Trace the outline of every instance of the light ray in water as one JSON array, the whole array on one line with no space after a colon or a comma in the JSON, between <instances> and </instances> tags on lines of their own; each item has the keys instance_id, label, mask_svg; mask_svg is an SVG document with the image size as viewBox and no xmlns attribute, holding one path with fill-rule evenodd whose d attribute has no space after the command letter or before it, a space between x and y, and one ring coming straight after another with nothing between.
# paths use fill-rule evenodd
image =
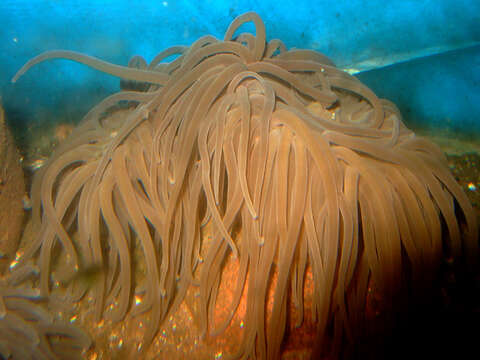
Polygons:
<instances>
[{"instance_id":1,"label":"light ray in water","mask_svg":"<svg viewBox=\"0 0 480 360\"><path fill-rule=\"evenodd\" d=\"M466 43L462 43L455 47L446 45L433 47L399 53L393 53L386 56L380 56L364 60L357 63L342 65L340 63L339 67L346 72L352 75L363 72L377 69L422 58L444 54L448 52L458 51L468 49L476 46L480 46L480 42L470 42Z\"/></svg>"}]
</instances>

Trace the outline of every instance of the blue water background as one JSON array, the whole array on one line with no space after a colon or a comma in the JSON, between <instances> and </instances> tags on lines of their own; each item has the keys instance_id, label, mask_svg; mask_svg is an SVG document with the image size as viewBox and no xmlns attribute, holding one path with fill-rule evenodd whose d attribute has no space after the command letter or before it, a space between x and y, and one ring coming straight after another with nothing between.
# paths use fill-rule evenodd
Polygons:
<instances>
[{"instance_id":1,"label":"blue water background","mask_svg":"<svg viewBox=\"0 0 480 360\"><path fill-rule=\"evenodd\" d=\"M246 11L253 10L259 13L266 25L268 39L279 38L289 47L315 49L327 55L340 67L355 73L381 97L386 97L398 104L408 124L413 127L444 128L470 134L480 134L480 0L401 0L271 1L175 0L165 1L103 1L81 0L64 1L30 0L5 0L0 3L0 96L10 118L19 126L35 122L62 121L66 119L76 121L96 103L119 88L119 80L70 61L58 60L46 62L33 68L15 84L10 83L11 76L30 58L46 50L65 49L83 52L117 64L126 64L132 55L140 54L150 61L156 54L167 47L179 44L188 45L202 35L209 34L222 38L229 23L238 15Z\"/></svg>"}]
</instances>

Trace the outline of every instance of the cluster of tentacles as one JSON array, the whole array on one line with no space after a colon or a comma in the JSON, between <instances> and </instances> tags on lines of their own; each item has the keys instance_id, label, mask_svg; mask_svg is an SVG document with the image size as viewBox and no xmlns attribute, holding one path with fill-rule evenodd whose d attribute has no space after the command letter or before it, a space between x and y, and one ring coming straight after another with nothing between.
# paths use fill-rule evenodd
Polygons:
<instances>
[{"instance_id":1,"label":"cluster of tentacles","mask_svg":"<svg viewBox=\"0 0 480 360\"><path fill-rule=\"evenodd\" d=\"M355 314L364 309L368 283L374 283L388 303L394 299L407 262L413 278L438 265L445 247L451 255L459 255L465 248L476 249L477 221L468 200L450 173L440 149L406 129L394 104L381 100L357 79L336 68L328 58L311 50L287 50L280 40L266 41L264 25L256 13L246 13L233 21L221 42L210 35L201 38L189 47L174 47L159 54L150 64L136 56L128 67L116 66L82 54L66 51L47 52L31 60L15 75L14 82L33 65L53 57L73 60L121 78L123 90L105 99L88 113L80 125L37 174L32 189L34 223L40 235L24 249L18 268L34 259L40 268L40 289L43 296L49 296L54 281L91 266L104 269L90 290L95 296L96 316L122 320L128 312L151 311L151 319L145 342L150 343L163 320L178 307L190 286L199 286L203 333L225 329L213 329L212 319L225 259L232 256L238 264L238 277L230 312L232 318L243 295L246 299L245 328L237 356L277 359L287 323L287 299L291 297L300 310L303 306L303 288L307 267L314 277L313 318L317 325L317 338L322 339L330 323L335 335L351 337ZM65 294L75 301L89 289L71 283ZM257 34L244 33L234 36L241 24L253 21ZM209 222L214 232L208 242L202 235L202 227ZM269 291L274 296L267 322L266 304ZM145 276L135 277L137 263L143 263ZM140 306L133 305L134 294L142 299ZM466 226L463 235L456 214Z\"/></svg>"},{"instance_id":2,"label":"cluster of tentacles","mask_svg":"<svg viewBox=\"0 0 480 360\"><path fill-rule=\"evenodd\" d=\"M81 359L82 351L89 348L91 341L87 334L67 321L56 319L49 310L46 302L40 295L39 291L31 286L29 279L35 276L37 268L29 266L23 266L21 270L0 279L0 356L4 359Z\"/></svg>"}]
</instances>

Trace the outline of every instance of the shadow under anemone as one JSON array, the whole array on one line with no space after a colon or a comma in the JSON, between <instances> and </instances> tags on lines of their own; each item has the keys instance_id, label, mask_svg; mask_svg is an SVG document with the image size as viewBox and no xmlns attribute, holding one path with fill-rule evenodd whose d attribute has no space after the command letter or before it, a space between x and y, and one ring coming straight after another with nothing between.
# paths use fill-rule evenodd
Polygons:
<instances>
[{"instance_id":1,"label":"shadow under anemone","mask_svg":"<svg viewBox=\"0 0 480 360\"><path fill-rule=\"evenodd\" d=\"M71 59L121 78L123 90L107 98L87 114L81 124L36 175L32 189L33 220L39 234L25 249L19 265L35 258L40 268L41 295L48 296L56 278L94 266L104 269L92 285L97 316L120 321L130 312L150 311L151 317L144 341L149 344L168 315L175 311L192 284L198 286L200 298L199 322L203 334L221 333L228 327L242 298L247 299L242 339L235 356L277 359L287 325L289 298L298 310L297 324L302 323L305 273L311 271L313 282L311 315L319 345L330 332L339 344L341 337L353 338L360 314L365 308L368 287L373 284L387 304L395 302L406 266L414 278L426 278L425 269L435 270L444 254L459 256L466 248L476 251L477 224L471 205L450 173L443 152L405 127L396 106L380 98L355 78L336 68L328 58L311 50L288 50L280 40L267 41L263 21L253 12L235 18L222 41L206 35L189 47L174 47L159 54L149 65L138 56L131 60L130 67L122 67L71 51L49 51L29 61L14 77L13 82L39 61L57 58ZM227 319L215 327L215 310L226 259L236 261L238 272ZM233 37L241 24L252 21L257 34L243 33ZM84 295L87 286L74 289L70 283L72 301ZM209 222L213 234L207 242L202 236L202 227ZM142 262L146 273L140 280L134 274L134 267ZM53 254L62 252L64 263L61 267ZM133 306L134 295L142 297L141 306ZM131 108L115 111L125 101ZM162 61L169 56L177 56L172 62ZM141 254L139 259L133 259L134 250Z\"/></svg>"}]
</instances>

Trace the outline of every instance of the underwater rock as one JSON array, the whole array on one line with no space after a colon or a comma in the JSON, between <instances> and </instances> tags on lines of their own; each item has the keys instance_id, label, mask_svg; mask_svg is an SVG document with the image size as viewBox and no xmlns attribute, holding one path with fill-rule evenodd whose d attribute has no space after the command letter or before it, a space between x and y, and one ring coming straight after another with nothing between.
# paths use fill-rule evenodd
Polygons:
<instances>
[{"instance_id":1,"label":"underwater rock","mask_svg":"<svg viewBox=\"0 0 480 360\"><path fill-rule=\"evenodd\" d=\"M13 258L19 242L24 212L22 201L25 191L24 177L22 168L20 162L20 155L15 145L12 137L7 127L3 109L0 105L0 253L1 257L0 262L0 271L3 271L8 263Z\"/></svg>"}]
</instances>

